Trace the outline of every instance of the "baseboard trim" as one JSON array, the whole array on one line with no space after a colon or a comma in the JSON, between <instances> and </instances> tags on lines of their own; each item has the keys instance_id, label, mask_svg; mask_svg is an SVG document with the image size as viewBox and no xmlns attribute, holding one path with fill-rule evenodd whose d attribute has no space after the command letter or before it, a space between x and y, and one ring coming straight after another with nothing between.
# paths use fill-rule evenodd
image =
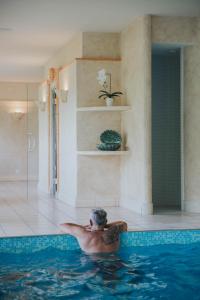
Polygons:
<instances>
[{"instance_id":1,"label":"baseboard trim","mask_svg":"<svg viewBox=\"0 0 200 300\"><path fill-rule=\"evenodd\" d=\"M152 215L153 213L153 204L150 202L139 202L141 201L136 202L134 199L130 198L124 201L124 199L120 201L120 207L123 207L141 215Z\"/></svg>"},{"instance_id":2,"label":"baseboard trim","mask_svg":"<svg viewBox=\"0 0 200 300\"><path fill-rule=\"evenodd\" d=\"M26 181L38 181L38 178L36 177L22 177L24 176L20 177L16 177L12 176L14 177L0 177L0 182L11 182Z\"/></svg>"},{"instance_id":3,"label":"baseboard trim","mask_svg":"<svg viewBox=\"0 0 200 300\"><path fill-rule=\"evenodd\" d=\"M184 203L184 211L189 212L196 213L200 213L200 199L196 200L184 200L183 205Z\"/></svg>"}]
</instances>

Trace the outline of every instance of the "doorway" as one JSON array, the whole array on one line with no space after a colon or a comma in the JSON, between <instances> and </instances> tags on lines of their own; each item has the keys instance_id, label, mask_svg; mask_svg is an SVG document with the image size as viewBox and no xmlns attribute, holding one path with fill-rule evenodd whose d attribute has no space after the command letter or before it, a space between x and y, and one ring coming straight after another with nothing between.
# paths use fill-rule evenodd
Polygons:
<instances>
[{"instance_id":1,"label":"doorway","mask_svg":"<svg viewBox=\"0 0 200 300\"><path fill-rule=\"evenodd\" d=\"M173 46L166 47L160 46L154 46L152 50L152 198L154 209L154 211L160 210L181 210L181 74L181 53L180 48Z\"/></svg>"}]
</instances>

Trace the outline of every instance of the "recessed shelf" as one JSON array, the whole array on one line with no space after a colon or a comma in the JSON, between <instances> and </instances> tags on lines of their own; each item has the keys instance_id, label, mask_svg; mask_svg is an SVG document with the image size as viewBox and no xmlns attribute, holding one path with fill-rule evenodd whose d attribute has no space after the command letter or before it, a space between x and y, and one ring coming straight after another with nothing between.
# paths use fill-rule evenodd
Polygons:
<instances>
[{"instance_id":1,"label":"recessed shelf","mask_svg":"<svg viewBox=\"0 0 200 300\"><path fill-rule=\"evenodd\" d=\"M95 107L81 107L77 108L77 111L81 112L94 111L98 111L96 112L101 111L126 111L131 110L131 106L99 106Z\"/></svg>"},{"instance_id":2,"label":"recessed shelf","mask_svg":"<svg viewBox=\"0 0 200 300\"><path fill-rule=\"evenodd\" d=\"M77 151L78 156L79 155L92 156L106 156L111 155L109 156L113 155L111 156L115 155L113 156L120 155L126 155L130 152L127 150L111 151L105 151L94 150L90 151Z\"/></svg>"}]
</instances>

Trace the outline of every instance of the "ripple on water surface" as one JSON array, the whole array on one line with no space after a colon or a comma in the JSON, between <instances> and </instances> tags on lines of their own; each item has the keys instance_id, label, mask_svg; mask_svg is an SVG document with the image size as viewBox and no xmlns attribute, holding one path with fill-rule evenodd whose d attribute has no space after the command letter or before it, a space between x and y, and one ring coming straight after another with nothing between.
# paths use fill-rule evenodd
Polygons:
<instances>
[{"instance_id":1,"label":"ripple on water surface","mask_svg":"<svg viewBox=\"0 0 200 300\"><path fill-rule=\"evenodd\" d=\"M138 299L144 300L153 299L200 300L200 243L186 245L169 245L142 247L132 247L123 249L116 254L92 255L87 255L80 251L63 251L55 249L47 249L42 251L29 254L0 254L0 300L17 299L30 300L57 299L94 299L92 300L101 299Z\"/></svg>"}]
</instances>

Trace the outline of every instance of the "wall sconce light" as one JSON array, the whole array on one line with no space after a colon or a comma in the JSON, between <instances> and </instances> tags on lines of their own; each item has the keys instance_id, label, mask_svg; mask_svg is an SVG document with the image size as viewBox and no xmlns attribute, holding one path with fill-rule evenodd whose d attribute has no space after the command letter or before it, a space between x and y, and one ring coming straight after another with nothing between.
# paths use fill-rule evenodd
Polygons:
<instances>
[{"instance_id":1,"label":"wall sconce light","mask_svg":"<svg viewBox=\"0 0 200 300\"><path fill-rule=\"evenodd\" d=\"M21 111L17 111L17 110L13 112L12 111L12 115L14 119L18 121L22 119L24 117L25 113Z\"/></svg>"},{"instance_id":2,"label":"wall sconce light","mask_svg":"<svg viewBox=\"0 0 200 300\"><path fill-rule=\"evenodd\" d=\"M46 101L43 100L45 99L39 99L38 105L39 103L39 108L41 111L45 111L46 109Z\"/></svg>"},{"instance_id":3,"label":"wall sconce light","mask_svg":"<svg viewBox=\"0 0 200 300\"><path fill-rule=\"evenodd\" d=\"M62 88L60 91L60 96L59 94L61 102L66 103L68 100L68 90L64 90Z\"/></svg>"},{"instance_id":4,"label":"wall sconce light","mask_svg":"<svg viewBox=\"0 0 200 300\"><path fill-rule=\"evenodd\" d=\"M49 94L48 86L46 85L42 85L44 86L40 86L38 96L38 106L40 110L41 111L45 111L46 109L46 107L48 99L48 92Z\"/></svg>"}]
</instances>

